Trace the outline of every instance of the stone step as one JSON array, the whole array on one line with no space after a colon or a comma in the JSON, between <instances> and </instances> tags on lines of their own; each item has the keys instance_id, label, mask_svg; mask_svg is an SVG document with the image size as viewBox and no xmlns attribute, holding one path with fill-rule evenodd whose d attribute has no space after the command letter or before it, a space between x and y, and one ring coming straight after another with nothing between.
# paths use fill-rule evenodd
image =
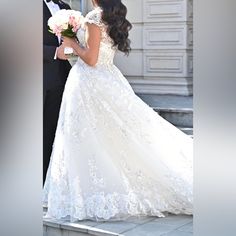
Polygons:
<instances>
[{"instance_id":1,"label":"stone step","mask_svg":"<svg viewBox=\"0 0 236 236\"><path fill-rule=\"evenodd\" d=\"M180 127L192 128L193 126L193 110L190 108L169 108L153 107L154 110L165 119L174 125Z\"/></svg>"},{"instance_id":2,"label":"stone step","mask_svg":"<svg viewBox=\"0 0 236 236\"><path fill-rule=\"evenodd\" d=\"M109 231L97 228L96 226L102 223L97 222L89 221L83 221L80 223L71 223L67 221L63 221L46 218L44 218L43 221L43 236L120 236L121 234L116 233Z\"/></svg>"},{"instance_id":3,"label":"stone step","mask_svg":"<svg viewBox=\"0 0 236 236\"><path fill-rule=\"evenodd\" d=\"M189 128L193 128L193 97L191 96L184 96L162 95L158 95L142 94L138 94L138 95L141 99L155 110L159 114L165 119L174 125L178 127ZM185 132L189 134L189 131Z\"/></svg>"},{"instance_id":4,"label":"stone step","mask_svg":"<svg viewBox=\"0 0 236 236\"><path fill-rule=\"evenodd\" d=\"M84 221L80 221L75 223L71 223L67 221L58 220L54 220L49 218L44 217L43 222L44 233L43 236L130 236L163 235L192 235L192 216L177 215L177 216L169 214L166 218L150 217L131 217L124 221L110 221L106 222Z\"/></svg>"},{"instance_id":5,"label":"stone step","mask_svg":"<svg viewBox=\"0 0 236 236\"><path fill-rule=\"evenodd\" d=\"M176 127L178 128L185 133L190 136L193 136L193 128L185 127Z\"/></svg>"}]
</instances>

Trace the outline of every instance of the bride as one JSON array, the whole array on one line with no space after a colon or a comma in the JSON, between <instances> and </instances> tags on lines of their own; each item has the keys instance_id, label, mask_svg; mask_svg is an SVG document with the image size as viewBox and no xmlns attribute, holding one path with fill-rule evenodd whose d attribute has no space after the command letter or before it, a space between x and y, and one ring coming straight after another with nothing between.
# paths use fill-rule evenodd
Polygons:
<instances>
[{"instance_id":1,"label":"bride","mask_svg":"<svg viewBox=\"0 0 236 236\"><path fill-rule=\"evenodd\" d=\"M87 14L86 19L85 29L78 32L79 44L75 39L63 38L65 46L72 47L78 56L78 60L71 70L65 87L50 164L43 192L44 201L47 205L47 216L59 219L69 217L71 221L87 219L98 220L117 220L132 216L151 216L164 217L166 212L177 214L193 214L193 202L192 165L193 161L192 146L192 139L160 116L136 96L128 82L113 63L114 54L118 49L128 55L130 48L130 42L127 35L132 26L126 18L127 8L118 0L93 0L94 10Z\"/></svg>"}]
</instances>

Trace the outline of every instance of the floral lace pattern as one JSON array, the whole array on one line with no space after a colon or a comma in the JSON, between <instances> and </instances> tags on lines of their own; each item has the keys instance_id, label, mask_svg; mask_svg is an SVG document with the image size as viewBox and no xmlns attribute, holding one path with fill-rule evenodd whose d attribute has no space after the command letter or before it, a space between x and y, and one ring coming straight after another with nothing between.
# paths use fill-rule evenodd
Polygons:
<instances>
[{"instance_id":1,"label":"floral lace pattern","mask_svg":"<svg viewBox=\"0 0 236 236\"><path fill-rule=\"evenodd\" d=\"M101 17L102 12L101 8L97 7L92 11L87 14L85 18L85 23L94 24L98 26L100 28L101 32L101 42L98 59L98 64L108 65L112 65L113 64L113 60L116 50L116 49L113 45L113 41L109 36L107 33L107 26L102 22ZM86 46L86 32L85 28L82 28L78 31L77 36L82 46ZM79 58L78 60L82 62Z\"/></svg>"},{"instance_id":2,"label":"floral lace pattern","mask_svg":"<svg viewBox=\"0 0 236 236\"><path fill-rule=\"evenodd\" d=\"M132 216L146 215L163 217L165 212L191 214L193 210L193 192L192 188L193 174L192 165L193 161L192 146L192 139L165 120L154 111L139 98L134 93L128 82L113 63L115 50L110 39L105 30L105 26L101 21L101 9L95 9L86 16L87 22L96 24L102 28L102 41L100 46L99 59L96 67L90 67L79 58L71 70L64 91L52 155L43 193L44 201L48 206L48 216L60 219L69 216L71 221L87 219L104 220L117 220ZM79 36L79 41L85 43L84 37L87 31L80 31Z\"/></svg>"}]
</instances>

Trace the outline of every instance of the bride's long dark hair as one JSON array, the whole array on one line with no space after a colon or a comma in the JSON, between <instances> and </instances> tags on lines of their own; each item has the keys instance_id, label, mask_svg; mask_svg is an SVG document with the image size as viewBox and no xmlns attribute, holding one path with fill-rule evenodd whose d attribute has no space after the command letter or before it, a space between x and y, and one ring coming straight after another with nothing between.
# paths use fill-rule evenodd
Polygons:
<instances>
[{"instance_id":1,"label":"bride's long dark hair","mask_svg":"<svg viewBox=\"0 0 236 236\"><path fill-rule=\"evenodd\" d=\"M112 38L114 42L114 46L117 46L120 51L125 53L127 56L131 50L130 44L129 33L132 27L131 23L126 19L127 12L127 8L126 7L121 1L122 0L93 0L93 3L98 6L103 10L102 19L102 20L108 27L107 26L107 31L108 35Z\"/></svg>"}]
</instances>

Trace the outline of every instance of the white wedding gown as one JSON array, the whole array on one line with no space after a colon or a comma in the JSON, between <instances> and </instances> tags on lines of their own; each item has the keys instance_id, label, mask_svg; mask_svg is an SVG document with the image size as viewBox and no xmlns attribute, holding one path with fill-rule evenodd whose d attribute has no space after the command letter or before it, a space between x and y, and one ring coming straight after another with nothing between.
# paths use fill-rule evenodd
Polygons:
<instances>
[{"instance_id":1,"label":"white wedding gown","mask_svg":"<svg viewBox=\"0 0 236 236\"><path fill-rule=\"evenodd\" d=\"M112 47L112 41L106 33L106 27L101 21L101 10L97 8L86 16L86 20L99 26L102 31L102 38L97 66L93 67L89 66L79 58L71 70L65 87L51 160L43 192L44 203L48 205L47 216L59 219L69 216L71 221L87 219L100 220L117 220L132 216L154 216L163 217L165 212L177 214L193 214L193 174L192 165L193 161L192 144L192 139L161 117L140 99L136 96L128 82L113 63L114 56L116 49ZM85 43L85 31L81 30L78 35L80 42Z\"/></svg>"}]
</instances>

